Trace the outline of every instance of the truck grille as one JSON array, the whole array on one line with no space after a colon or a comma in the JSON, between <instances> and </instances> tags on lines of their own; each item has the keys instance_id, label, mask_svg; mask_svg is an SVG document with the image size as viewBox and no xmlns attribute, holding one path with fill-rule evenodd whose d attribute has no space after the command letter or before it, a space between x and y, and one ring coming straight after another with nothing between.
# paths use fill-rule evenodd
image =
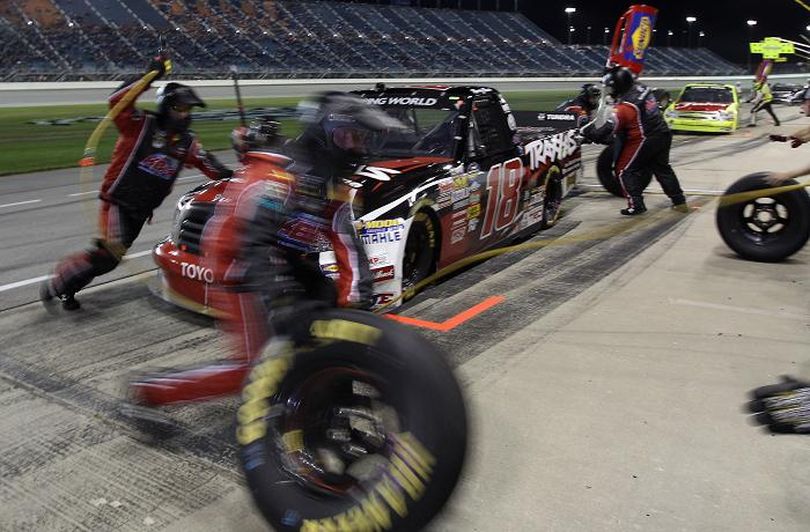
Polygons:
<instances>
[{"instance_id":1,"label":"truck grille","mask_svg":"<svg viewBox=\"0 0 810 532\"><path fill-rule=\"evenodd\" d=\"M203 231L207 221L214 215L215 204L211 203L193 203L181 211L180 215L177 220L175 241L178 248L182 251L199 255L201 252L201 240Z\"/></svg>"}]
</instances>

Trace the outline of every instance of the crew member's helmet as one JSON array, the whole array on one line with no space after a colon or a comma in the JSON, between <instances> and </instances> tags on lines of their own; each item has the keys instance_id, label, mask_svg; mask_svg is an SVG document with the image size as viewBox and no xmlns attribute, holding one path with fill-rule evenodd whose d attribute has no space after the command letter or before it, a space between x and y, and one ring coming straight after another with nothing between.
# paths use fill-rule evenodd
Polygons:
<instances>
[{"instance_id":1,"label":"crew member's helmet","mask_svg":"<svg viewBox=\"0 0 810 532\"><path fill-rule=\"evenodd\" d=\"M627 92L633 85L635 81L635 78L632 72L626 67L617 67L610 70L603 78L603 83L609 95L614 98L618 98Z\"/></svg>"},{"instance_id":2,"label":"crew member's helmet","mask_svg":"<svg viewBox=\"0 0 810 532\"><path fill-rule=\"evenodd\" d=\"M601 94L601 90L598 85L591 83L587 83L582 86L581 96L585 97L591 106L595 108L598 104Z\"/></svg>"},{"instance_id":3,"label":"crew member's helmet","mask_svg":"<svg viewBox=\"0 0 810 532\"><path fill-rule=\"evenodd\" d=\"M314 100L300 104L301 120L307 124L299 140L312 148L325 151L327 156L341 164L357 164L371 152L380 135L387 131L404 129L403 124L378 107L367 103L359 96L347 93L335 92L327 92Z\"/></svg>"},{"instance_id":4,"label":"crew member's helmet","mask_svg":"<svg viewBox=\"0 0 810 532\"><path fill-rule=\"evenodd\" d=\"M158 118L162 127L178 131L183 131L187 129L191 122L191 117L190 112L192 107L206 107L205 103L194 91L191 87L179 83L171 82L158 89L156 95L157 112Z\"/></svg>"},{"instance_id":5,"label":"crew member's helmet","mask_svg":"<svg viewBox=\"0 0 810 532\"><path fill-rule=\"evenodd\" d=\"M271 115L262 115L251 120L247 127L238 127L232 133L232 144L238 155L249 151L262 150L270 148L279 141L280 122Z\"/></svg>"}]
</instances>

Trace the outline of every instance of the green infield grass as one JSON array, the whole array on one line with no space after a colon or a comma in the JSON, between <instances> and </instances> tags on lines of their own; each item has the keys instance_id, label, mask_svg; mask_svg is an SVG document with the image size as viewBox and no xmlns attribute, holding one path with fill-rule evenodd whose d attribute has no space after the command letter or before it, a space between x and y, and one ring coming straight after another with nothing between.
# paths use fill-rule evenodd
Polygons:
<instances>
[{"instance_id":1,"label":"green infield grass","mask_svg":"<svg viewBox=\"0 0 810 532\"><path fill-rule=\"evenodd\" d=\"M92 116L102 116L108 111L105 102L97 105L72 105L0 108L0 175L14 174L60 168L75 167L82 156L87 139L97 126L97 122L78 122L65 125L36 125L28 122L40 120L67 119ZM577 91L544 90L540 91L512 92L504 93L513 110L552 110L562 101L573 96ZM230 133L237 124L236 120L212 121L196 121L192 127L198 134L205 148L209 150L230 149ZM108 162L117 135L114 124L110 124L101 141L96 156L96 163ZM244 99L245 108L264 107L295 107L299 98ZM236 109L235 99L208 100L208 110ZM294 120L282 120L282 134L295 135L299 129L299 124ZM152 102L141 105L145 109L154 109Z\"/></svg>"}]
</instances>

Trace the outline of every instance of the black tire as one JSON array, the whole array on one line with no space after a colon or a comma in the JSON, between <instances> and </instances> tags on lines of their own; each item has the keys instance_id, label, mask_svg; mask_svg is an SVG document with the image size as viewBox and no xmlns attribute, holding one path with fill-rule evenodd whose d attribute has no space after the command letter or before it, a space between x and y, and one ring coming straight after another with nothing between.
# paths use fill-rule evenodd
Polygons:
<instances>
[{"instance_id":1,"label":"black tire","mask_svg":"<svg viewBox=\"0 0 810 532\"><path fill-rule=\"evenodd\" d=\"M249 377L237 419L241 461L252 496L264 516L276 530L419 530L441 510L457 483L465 457L467 441L467 417L460 388L441 352L414 331L393 321L366 312L334 309L319 311L307 318L314 339L280 350L257 366ZM353 461L350 451L365 459Z\"/></svg>"},{"instance_id":2,"label":"black tire","mask_svg":"<svg viewBox=\"0 0 810 532\"><path fill-rule=\"evenodd\" d=\"M614 172L614 151L615 149L613 144L609 144L599 154L596 165L597 176L601 185L611 194L618 197L624 197L621 186Z\"/></svg>"},{"instance_id":3,"label":"black tire","mask_svg":"<svg viewBox=\"0 0 810 532\"><path fill-rule=\"evenodd\" d=\"M546 185L543 214L541 224L542 229L549 228L554 226L558 220L560 215L563 195L562 190L562 172L558 166L554 165L548 169L546 176Z\"/></svg>"},{"instance_id":4,"label":"black tire","mask_svg":"<svg viewBox=\"0 0 810 532\"><path fill-rule=\"evenodd\" d=\"M402 288L404 292L432 274L435 270L438 253L439 239L438 225L434 217L426 211L422 210L416 213L408 233L402 265Z\"/></svg>"},{"instance_id":5,"label":"black tire","mask_svg":"<svg viewBox=\"0 0 810 532\"><path fill-rule=\"evenodd\" d=\"M804 190L795 190L790 192L755 198L724 205L722 197L716 215L716 223L721 236L727 245L740 256L746 259L763 262L777 262L783 260L801 249L810 237L810 195ZM746 176L736 181L725 191L724 198L728 195L771 188L764 180L766 173L759 173ZM792 179L785 184L797 184Z\"/></svg>"},{"instance_id":6,"label":"black tire","mask_svg":"<svg viewBox=\"0 0 810 532\"><path fill-rule=\"evenodd\" d=\"M618 197L624 197L623 189L615 173L614 167L615 147L613 143L604 148L598 157L596 165L597 175L601 185L611 194ZM652 172L647 170L644 174L641 185L643 190L649 185L652 179Z\"/></svg>"}]
</instances>

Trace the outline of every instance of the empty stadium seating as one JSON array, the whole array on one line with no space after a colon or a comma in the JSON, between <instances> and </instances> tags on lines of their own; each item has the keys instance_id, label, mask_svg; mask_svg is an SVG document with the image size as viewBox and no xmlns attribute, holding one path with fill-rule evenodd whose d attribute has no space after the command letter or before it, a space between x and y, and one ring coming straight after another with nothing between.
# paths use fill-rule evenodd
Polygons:
<instances>
[{"instance_id":1,"label":"empty stadium seating","mask_svg":"<svg viewBox=\"0 0 810 532\"><path fill-rule=\"evenodd\" d=\"M177 77L223 77L231 64L238 66L245 77L403 77L441 75L476 76L537 76L592 75L601 72L608 49L603 46L564 46L519 13L428 8L321 1L273 0L9 0L0 3L0 36L4 37L0 59L4 79L114 79L142 70L163 36L175 60ZM739 69L706 49L651 48L647 71L662 74L719 74L744 73Z\"/></svg>"}]
</instances>

